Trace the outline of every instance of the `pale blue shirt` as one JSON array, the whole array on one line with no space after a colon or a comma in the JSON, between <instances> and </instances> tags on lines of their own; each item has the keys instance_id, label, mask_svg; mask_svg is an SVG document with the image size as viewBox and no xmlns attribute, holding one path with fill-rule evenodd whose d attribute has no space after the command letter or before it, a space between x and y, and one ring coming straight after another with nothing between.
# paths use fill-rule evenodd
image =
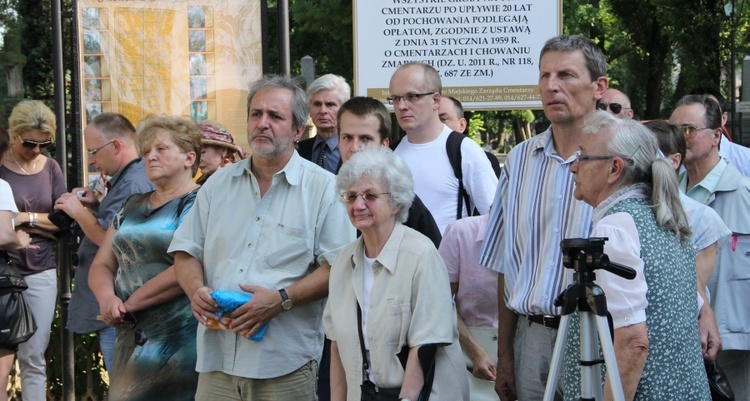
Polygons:
<instances>
[{"instance_id":1,"label":"pale blue shirt","mask_svg":"<svg viewBox=\"0 0 750 401\"><path fill-rule=\"evenodd\" d=\"M730 141L725 135L722 135L719 150L719 156L734 166L746 177L750 177L750 148Z\"/></svg>"},{"instance_id":2,"label":"pale blue shirt","mask_svg":"<svg viewBox=\"0 0 750 401\"><path fill-rule=\"evenodd\" d=\"M355 231L349 220L343 203L335 192L335 176L299 156L296 150L287 165L275 175L268 191L261 197L258 182L250 168L250 159L226 167L217 171L198 193L195 203L175 233L169 252L184 251L202 262L206 285L214 290L241 291L239 283L278 289L286 287L306 277L316 268L315 264L332 263L339 249L355 239ZM292 310L279 314L270 321L264 339L258 343L227 330L211 330L199 324L197 336L197 372L220 371L233 376L260 379L279 377L288 374L322 354L323 342L322 317L325 301L320 300L303 305L295 305Z\"/></svg>"},{"instance_id":3,"label":"pale blue shirt","mask_svg":"<svg viewBox=\"0 0 750 401\"><path fill-rule=\"evenodd\" d=\"M731 230L726 225L716 211L709 207L694 200L680 191L680 199L684 210L688 218L690 228L692 232L691 241L696 252L700 252L709 246L717 243L717 251L724 244L731 234Z\"/></svg>"},{"instance_id":4,"label":"pale blue shirt","mask_svg":"<svg viewBox=\"0 0 750 401\"><path fill-rule=\"evenodd\" d=\"M684 193L689 197L698 202L703 204L707 204L710 197L715 191L727 166L727 162L723 159L720 158L718 163L714 167L706 176L703 180L688 190L687 188L688 180L687 172L681 173L679 185L680 191Z\"/></svg>"},{"instance_id":5,"label":"pale blue shirt","mask_svg":"<svg viewBox=\"0 0 750 401\"><path fill-rule=\"evenodd\" d=\"M519 314L528 315L544 314L559 315L560 311L554 304L554 300L570 282L571 276L563 266L560 244L564 238L588 238L591 231L591 206L573 198L574 176L568 169L575 158L574 154L565 161L555 152L551 128L543 133L518 145L509 153L502 170L493 205L489 224L480 256L480 263L504 275L505 289L504 299L508 308Z\"/></svg>"}]
</instances>

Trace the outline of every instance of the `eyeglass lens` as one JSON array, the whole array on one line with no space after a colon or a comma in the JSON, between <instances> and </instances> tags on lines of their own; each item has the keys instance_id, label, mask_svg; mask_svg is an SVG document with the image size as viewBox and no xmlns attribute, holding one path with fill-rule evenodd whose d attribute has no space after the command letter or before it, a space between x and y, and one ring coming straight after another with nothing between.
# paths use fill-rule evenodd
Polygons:
<instances>
[{"instance_id":1,"label":"eyeglass lens","mask_svg":"<svg viewBox=\"0 0 750 401\"><path fill-rule=\"evenodd\" d=\"M384 195L385 193L381 194L377 194L366 192L360 194L352 192L347 192L342 195L342 197L347 203L351 203L355 202L358 196L362 196L364 201L373 201L379 198L380 195Z\"/></svg>"}]
</instances>

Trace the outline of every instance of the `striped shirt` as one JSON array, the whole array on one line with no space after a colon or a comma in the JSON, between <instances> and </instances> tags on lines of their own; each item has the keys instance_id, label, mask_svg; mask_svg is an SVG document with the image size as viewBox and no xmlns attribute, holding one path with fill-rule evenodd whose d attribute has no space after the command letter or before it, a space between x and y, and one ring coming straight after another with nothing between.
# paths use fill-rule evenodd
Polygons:
<instances>
[{"instance_id":1,"label":"striped shirt","mask_svg":"<svg viewBox=\"0 0 750 401\"><path fill-rule=\"evenodd\" d=\"M492 208L490 220L480 256L480 263L504 275L506 306L516 313L526 315L548 314L559 315L561 310L554 306L554 300L571 281L572 271L563 268L560 244L563 238L588 238L591 231L591 207L573 197L574 175L568 170L575 158L574 154L565 161L555 151L551 129L518 145L509 154L503 167Z\"/></svg>"}]
</instances>

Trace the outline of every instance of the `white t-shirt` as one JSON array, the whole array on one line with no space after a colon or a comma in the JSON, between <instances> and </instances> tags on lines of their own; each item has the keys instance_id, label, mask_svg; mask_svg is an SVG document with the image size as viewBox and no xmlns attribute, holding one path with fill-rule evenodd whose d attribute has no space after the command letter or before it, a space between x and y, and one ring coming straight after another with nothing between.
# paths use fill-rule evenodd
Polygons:
<instances>
[{"instance_id":1,"label":"white t-shirt","mask_svg":"<svg viewBox=\"0 0 750 401\"><path fill-rule=\"evenodd\" d=\"M421 199L434 218L442 235L449 223L456 220L456 216L458 196L458 180L455 175L446 151L446 142L452 130L444 125L443 129L438 137L429 143L421 144L410 143L408 136L401 141L395 151L409 167L412 173L415 185L415 192ZM463 183L472 203L472 209L476 208L482 215L488 213L494 197L498 181L486 155L474 141L468 139L461 142ZM463 208L464 217L468 212Z\"/></svg>"},{"instance_id":2,"label":"white t-shirt","mask_svg":"<svg viewBox=\"0 0 750 401\"><path fill-rule=\"evenodd\" d=\"M13 193L11 188L9 184L4 180L0 179L0 211L10 211L14 217L18 215L18 210L14 200Z\"/></svg>"}]
</instances>

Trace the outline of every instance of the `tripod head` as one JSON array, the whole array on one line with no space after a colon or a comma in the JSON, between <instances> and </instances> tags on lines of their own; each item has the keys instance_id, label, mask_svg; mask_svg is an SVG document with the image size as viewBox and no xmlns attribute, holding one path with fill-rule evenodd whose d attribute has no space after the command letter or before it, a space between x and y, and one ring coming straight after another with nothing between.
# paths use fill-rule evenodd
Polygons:
<instances>
[{"instance_id":1,"label":"tripod head","mask_svg":"<svg viewBox=\"0 0 750 401\"><path fill-rule=\"evenodd\" d=\"M636 277L636 272L632 268L610 261L608 256L603 251L604 243L609 239L606 237L594 237L590 238L581 238L563 239L561 246L563 253L563 265L567 268L574 270L574 283L593 283L596 278L594 271L598 269L603 269L626 279L631 280Z\"/></svg>"}]
</instances>

